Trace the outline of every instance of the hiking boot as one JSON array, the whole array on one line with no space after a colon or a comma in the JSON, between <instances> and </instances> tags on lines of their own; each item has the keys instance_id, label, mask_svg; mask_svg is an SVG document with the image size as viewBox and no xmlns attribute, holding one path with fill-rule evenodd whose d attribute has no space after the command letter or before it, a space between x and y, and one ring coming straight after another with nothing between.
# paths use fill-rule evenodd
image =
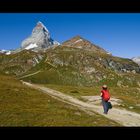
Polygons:
<instances>
[{"instance_id":1,"label":"hiking boot","mask_svg":"<svg viewBox=\"0 0 140 140\"><path fill-rule=\"evenodd\" d=\"M107 112L104 112L104 114L107 114Z\"/></svg>"}]
</instances>

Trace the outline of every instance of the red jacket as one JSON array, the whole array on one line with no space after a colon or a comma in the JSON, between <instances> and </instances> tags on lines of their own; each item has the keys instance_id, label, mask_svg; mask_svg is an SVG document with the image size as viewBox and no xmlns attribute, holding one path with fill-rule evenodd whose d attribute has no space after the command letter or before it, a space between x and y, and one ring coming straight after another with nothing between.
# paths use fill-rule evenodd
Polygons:
<instances>
[{"instance_id":1,"label":"red jacket","mask_svg":"<svg viewBox=\"0 0 140 140\"><path fill-rule=\"evenodd\" d=\"M110 94L108 90L101 90L102 95L100 96L104 99L102 100L108 101L110 98Z\"/></svg>"}]
</instances>

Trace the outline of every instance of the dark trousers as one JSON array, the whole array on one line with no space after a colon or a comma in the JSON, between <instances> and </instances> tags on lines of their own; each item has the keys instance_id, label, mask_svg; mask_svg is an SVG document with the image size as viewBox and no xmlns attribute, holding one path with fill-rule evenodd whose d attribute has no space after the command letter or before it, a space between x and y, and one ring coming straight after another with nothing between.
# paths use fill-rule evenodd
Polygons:
<instances>
[{"instance_id":1,"label":"dark trousers","mask_svg":"<svg viewBox=\"0 0 140 140\"><path fill-rule=\"evenodd\" d=\"M102 103L105 115L106 114L107 114L109 109L108 106L108 101L106 101L102 99Z\"/></svg>"}]
</instances>

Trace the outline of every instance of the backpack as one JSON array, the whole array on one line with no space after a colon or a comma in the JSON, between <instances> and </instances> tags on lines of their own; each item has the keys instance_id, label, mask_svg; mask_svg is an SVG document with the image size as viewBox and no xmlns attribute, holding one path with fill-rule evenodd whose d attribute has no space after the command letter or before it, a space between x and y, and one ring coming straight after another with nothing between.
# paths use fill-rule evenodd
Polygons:
<instances>
[{"instance_id":1,"label":"backpack","mask_svg":"<svg viewBox=\"0 0 140 140\"><path fill-rule=\"evenodd\" d=\"M110 94L108 90L104 90L100 91L104 94L102 96L103 100L108 101L110 98Z\"/></svg>"},{"instance_id":2,"label":"backpack","mask_svg":"<svg viewBox=\"0 0 140 140\"><path fill-rule=\"evenodd\" d=\"M112 109L112 105L111 102L108 102L108 108L111 109Z\"/></svg>"}]
</instances>

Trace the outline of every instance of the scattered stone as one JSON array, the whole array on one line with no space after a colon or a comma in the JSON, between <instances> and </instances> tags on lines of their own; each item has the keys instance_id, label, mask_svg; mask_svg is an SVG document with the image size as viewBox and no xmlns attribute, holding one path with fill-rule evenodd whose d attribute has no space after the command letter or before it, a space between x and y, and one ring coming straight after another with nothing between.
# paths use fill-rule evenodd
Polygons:
<instances>
[{"instance_id":1,"label":"scattered stone","mask_svg":"<svg viewBox=\"0 0 140 140\"><path fill-rule=\"evenodd\" d=\"M128 71L127 69L127 73L130 73L129 69Z\"/></svg>"},{"instance_id":2,"label":"scattered stone","mask_svg":"<svg viewBox=\"0 0 140 140\"><path fill-rule=\"evenodd\" d=\"M106 79L107 78L104 74L103 78Z\"/></svg>"},{"instance_id":3,"label":"scattered stone","mask_svg":"<svg viewBox=\"0 0 140 140\"><path fill-rule=\"evenodd\" d=\"M75 112L75 115L81 116L81 113L79 112Z\"/></svg>"},{"instance_id":4,"label":"scattered stone","mask_svg":"<svg viewBox=\"0 0 140 140\"><path fill-rule=\"evenodd\" d=\"M135 107L130 106L129 109L133 109Z\"/></svg>"},{"instance_id":5,"label":"scattered stone","mask_svg":"<svg viewBox=\"0 0 140 140\"><path fill-rule=\"evenodd\" d=\"M64 66L62 65L64 64L63 61L59 60L61 59L56 58L53 60L53 64Z\"/></svg>"},{"instance_id":6,"label":"scattered stone","mask_svg":"<svg viewBox=\"0 0 140 140\"><path fill-rule=\"evenodd\" d=\"M140 82L137 82L137 84L140 88Z\"/></svg>"},{"instance_id":7,"label":"scattered stone","mask_svg":"<svg viewBox=\"0 0 140 140\"><path fill-rule=\"evenodd\" d=\"M127 70L126 69L122 69L123 72L127 72Z\"/></svg>"},{"instance_id":8,"label":"scattered stone","mask_svg":"<svg viewBox=\"0 0 140 140\"><path fill-rule=\"evenodd\" d=\"M112 78L111 76L110 80L114 80L113 76Z\"/></svg>"},{"instance_id":9,"label":"scattered stone","mask_svg":"<svg viewBox=\"0 0 140 140\"><path fill-rule=\"evenodd\" d=\"M16 88L12 90L15 90L13 91L19 92L19 89Z\"/></svg>"},{"instance_id":10,"label":"scattered stone","mask_svg":"<svg viewBox=\"0 0 140 140\"><path fill-rule=\"evenodd\" d=\"M136 74L136 71L134 70L132 70L132 73Z\"/></svg>"},{"instance_id":11,"label":"scattered stone","mask_svg":"<svg viewBox=\"0 0 140 140\"><path fill-rule=\"evenodd\" d=\"M117 86L121 87L123 82L122 81L118 81L117 84Z\"/></svg>"},{"instance_id":12,"label":"scattered stone","mask_svg":"<svg viewBox=\"0 0 140 140\"><path fill-rule=\"evenodd\" d=\"M94 123L95 124L97 124L96 120Z\"/></svg>"},{"instance_id":13,"label":"scattered stone","mask_svg":"<svg viewBox=\"0 0 140 140\"><path fill-rule=\"evenodd\" d=\"M90 74L93 73L97 72L96 71L94 67L85 67L85 71Z\"/></svg>"},{"instance_id":14,"label":"scattered stone","mask_svg":"<svg viewBox=\"0 0 140 140\"><path fill-rule=\"evenodd\" d=\"M92 75L90 75L90 79L93 79L95 77Z\"/></svg>"},{"instance_id":15,"label":"scattered stone","mask_svg":"<svg viewBox=\"0 0 140 140\"><path fill-rule=\"evenodd\" d=\"M5 74L9 74L9 71L6 71Z\"/></svg>"}]
</instances>

